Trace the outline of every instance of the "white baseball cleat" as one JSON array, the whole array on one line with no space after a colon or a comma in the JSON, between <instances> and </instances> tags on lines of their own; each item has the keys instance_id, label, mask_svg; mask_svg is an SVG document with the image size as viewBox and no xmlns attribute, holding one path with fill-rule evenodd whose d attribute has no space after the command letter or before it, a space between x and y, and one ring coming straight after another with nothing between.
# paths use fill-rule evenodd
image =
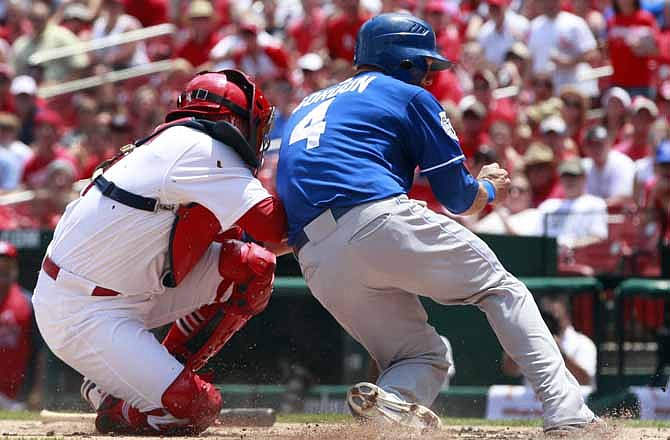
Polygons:
<instances>
[{"instance_id":1,"label":"white baseball cleat","mask_svg":"<svg viewBox=\"0 0 670 440\"><path fill-rule=\"evenodd\" d=\"M420 404L407 402L371 383L361 382L350 388L347 394L347 403L354 417L367 421L385 424L394 424L423 431L428 430L438 430L441 426L441 420L435 413L428 408Z\"/></svg>"}]
</instances>

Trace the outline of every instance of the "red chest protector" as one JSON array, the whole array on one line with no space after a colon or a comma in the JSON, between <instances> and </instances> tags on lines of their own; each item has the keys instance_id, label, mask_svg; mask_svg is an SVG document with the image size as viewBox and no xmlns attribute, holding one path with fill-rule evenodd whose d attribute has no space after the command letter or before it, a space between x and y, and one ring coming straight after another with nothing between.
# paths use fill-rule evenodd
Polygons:
<instances>
[{"instance_id":1,"label":"red chest protector","mask_svg":"<svg viewBox=\"0 0 670 440\"><path fill-rule=\"evenodd\" d=\"M94 185L101 191L103 195L127 206L150 212L156 212L162 209L174 210L174 206L162 205L158 199L146 197L126 191L105 178L103 173L114 164L125 157L135 149L147 143L167 129L176 126L185 126L202 132L234 149L248 165L255 167L257 159L251 152L246 141L233 126L224 121L214 122L192 118L185 118L157 127L151 135L123 148L116 156L100 165L91 184L84 193ZM221 230L221 226L215 215L205 207L196 203L191 203L177 207L170 234L168 252L168 267L163 279L163 285L167 287L176 287L187 275L202 257Z\"/></svg>"}]
</instances>

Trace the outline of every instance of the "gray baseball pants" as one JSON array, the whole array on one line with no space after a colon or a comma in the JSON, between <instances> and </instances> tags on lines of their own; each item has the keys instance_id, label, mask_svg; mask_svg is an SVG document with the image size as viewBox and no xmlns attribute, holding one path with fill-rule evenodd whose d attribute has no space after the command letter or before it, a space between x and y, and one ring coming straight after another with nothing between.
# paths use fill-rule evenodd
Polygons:
<instances>
[{"instance_id":1,"label":"gray baseball pants","mask_svg":"<svg viewBox=\"0 0 670 440\"><path fill-rule=\"evenodd\" d=\"M336 221L328 209L303 229L310 241L299 250L298 257L305 280L314 296L356 340L364 346L383 370L377 383L383 389L409 401L431 406L446 377L448 366L445 345L434 328L428 325L426 312L417 295L428 297L442 304L471 304L483 311L504 349L518 365L543 403L545 429L564 424L590 422L595 416L582 399L577 381L567 369L557 346L541 317L534 300L525 285L504 269L495 255L483 241L454 220L434 212L404 195L357 206Z\"/></svg>"}]
</instances>

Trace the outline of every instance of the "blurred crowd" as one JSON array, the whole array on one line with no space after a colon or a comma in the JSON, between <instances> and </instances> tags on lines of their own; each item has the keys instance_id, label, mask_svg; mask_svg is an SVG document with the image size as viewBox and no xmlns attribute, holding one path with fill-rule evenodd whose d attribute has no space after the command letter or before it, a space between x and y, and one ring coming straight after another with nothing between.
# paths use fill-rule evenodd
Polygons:
<instances>
[{"instance_id":1,"label":"blurred crowd","mask_svg":"<svg viewBox=\"0 0 670 440\"><path fill-rule=\"evenodd\" d=\"M458 219L476 232L519 235L548 235L558 238L563 272L591 273L593 260L602 265L621 265L621 259L636 260L632 272L653 275L658 271L658 244L670 242L670 8L663 0L197 0L64 0L42 1L0 0L0 229L53 227L67 202L76 197L77 181L90 177L97 164L113 155L121 146L148 134L174 103L185 82L197 71L236 67L253 76L277 108L277 117L271 135L277 145L290 112L307 94L350 77L356 33L366 19L380 12L405 11L422 17L435 28L439 49L454 62L454 68L434 75L429 89L442 104L459 138L473 176L484 164L498 162L513 174L508 201L476 218ZM166 23L174 24L176 31L156 37L53 58L54 49ZM171 69L111 83L109 74L164 60L173 60ZM426 181L417 174L411 196L426 200L434 210L446 211L434 198ZM272 189L276 155L269 154L259 175Z\"/></svg>"}]
</instances>

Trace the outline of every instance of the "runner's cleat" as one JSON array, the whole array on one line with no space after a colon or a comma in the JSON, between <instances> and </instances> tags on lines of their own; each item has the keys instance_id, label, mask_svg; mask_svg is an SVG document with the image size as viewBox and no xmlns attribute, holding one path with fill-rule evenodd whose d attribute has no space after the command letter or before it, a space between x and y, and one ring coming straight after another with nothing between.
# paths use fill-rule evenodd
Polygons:
<instances>
[{"instance_id":1,"label":"runner's cleat","mask_svg":"<svg viewBox=\"0 0 670 440\"><path fill-rule=\"evenodd\" d=\"M363 382L352 386L347 394L347 403L354 417L362 421L384 424L393 424L423 431L430 430L438 430L441 426L441 422L438 416L428 408L420 404L403 401L395 395L387 392L374 384Z\"/></svg>"}]
</instances>

